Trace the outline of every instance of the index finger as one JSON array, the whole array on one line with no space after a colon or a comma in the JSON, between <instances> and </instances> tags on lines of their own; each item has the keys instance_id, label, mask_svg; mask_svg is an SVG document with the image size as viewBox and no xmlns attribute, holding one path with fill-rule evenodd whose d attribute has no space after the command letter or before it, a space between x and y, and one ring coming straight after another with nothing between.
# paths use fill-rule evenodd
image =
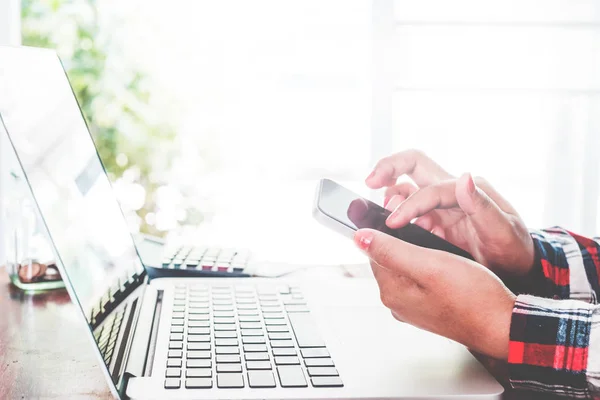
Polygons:
<instances>
[{"instance_id":1,"label":"index finger","mask_svg":"<svg viewBox=\"0 0 600 400\"><path fill-rule=\"evenodd\" d=\"M366 185L373 189L377 189L388 186L394 185L399 177L403 175L407 175L420 187L424 187L440 181L449 179L453 177L438 164L427 156L422 152L417 150L406 150L385 158L379 161L371 174L366 180Z\"/></svg>"}]
</instances>

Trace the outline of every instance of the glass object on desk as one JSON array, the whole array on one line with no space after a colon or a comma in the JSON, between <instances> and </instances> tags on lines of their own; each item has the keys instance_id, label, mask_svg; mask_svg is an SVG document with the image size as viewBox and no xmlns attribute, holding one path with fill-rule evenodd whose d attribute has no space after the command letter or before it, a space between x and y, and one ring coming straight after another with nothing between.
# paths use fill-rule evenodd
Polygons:
<instances>
[{"instance_id":1,"label":"glass object on desk","mask_svg":"<svg viewBox=\"0 0 600 400\"><path fill-rule=\"evenodd\" d=\"M6 187L2 219L4 223L4 235L5 263L11 282L20 289L30 291L37 291L64 288L64 284L55 262L55 257L35 205L32 200L26 184L15 172L11 170Z\"/></svg>"}]
</instances>

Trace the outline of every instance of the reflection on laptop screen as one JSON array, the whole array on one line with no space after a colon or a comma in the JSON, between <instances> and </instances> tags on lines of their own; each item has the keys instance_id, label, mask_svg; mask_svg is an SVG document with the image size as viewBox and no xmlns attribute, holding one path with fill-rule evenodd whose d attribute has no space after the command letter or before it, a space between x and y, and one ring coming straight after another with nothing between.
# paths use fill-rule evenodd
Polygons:
<instances>
[{"instance_id":1,"label":"reflection on laptop screen","mask_svg":"<svg viewBox=\"0 0 600 400\"><path fill-rule=\"evenodd\" d=\"M134 274L143 275L143 269L124 218L112 190L58 57L51 51L17 48L0 48L0 132L5 129L9 135L30 185L73 290L92 328L101 321L104 305L106 314L114 292L117 296L125 292L125 287L137 285Z\"/></svg>"}]
</instances>

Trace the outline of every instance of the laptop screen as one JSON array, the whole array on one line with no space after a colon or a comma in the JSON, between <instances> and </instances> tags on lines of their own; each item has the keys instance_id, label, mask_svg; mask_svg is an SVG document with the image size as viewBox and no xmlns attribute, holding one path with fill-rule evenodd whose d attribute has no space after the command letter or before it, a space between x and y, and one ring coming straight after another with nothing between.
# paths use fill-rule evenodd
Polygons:
<instances>
[{"instance_id":1,"label":"laptop screen","mask_svg":"<svg viewBox=\"0 0 600 400\"><path fill-rule=\"evenodd\" d=\"M98 313L106 302L113 300L107 293L116 293L133 275L143 276L143 269L126 223L59 59L54 52L36 49L0 47L0 131L5 129L8 133L61 262L74 293L92 329L99 323Z\"/></svg>"}]
</instances>

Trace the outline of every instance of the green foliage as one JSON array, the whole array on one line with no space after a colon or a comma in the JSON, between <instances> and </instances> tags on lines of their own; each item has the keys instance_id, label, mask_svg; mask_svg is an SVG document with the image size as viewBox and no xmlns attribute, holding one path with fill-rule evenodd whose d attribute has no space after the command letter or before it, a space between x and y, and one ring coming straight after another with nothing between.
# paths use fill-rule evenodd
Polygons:
<instances>
[{"instance_id":1,"label":"green foliage","mask_svg":"<svg viewBox=\"0 0 600 400\"><path fill-rule=\"evenodd\" d=\"M146 189L145 205L138 212L141 231L158 235L163 234L143 220L147 213L156 212L155 197L156 189L163 184L164 178L157 178L156 170L168 170L175 154L175 131L168 123L156 118L147 118L153 113L149 103L150 98L145 75L140 71L111 67L111 46L110 35L102 32L99 24L98 11L95 0L22 0L22 14L23 44L29 46L53 48L59 53L111 180L115 181L126 174L130 182L139 184Z\"/></svg>"}]
</instances>

